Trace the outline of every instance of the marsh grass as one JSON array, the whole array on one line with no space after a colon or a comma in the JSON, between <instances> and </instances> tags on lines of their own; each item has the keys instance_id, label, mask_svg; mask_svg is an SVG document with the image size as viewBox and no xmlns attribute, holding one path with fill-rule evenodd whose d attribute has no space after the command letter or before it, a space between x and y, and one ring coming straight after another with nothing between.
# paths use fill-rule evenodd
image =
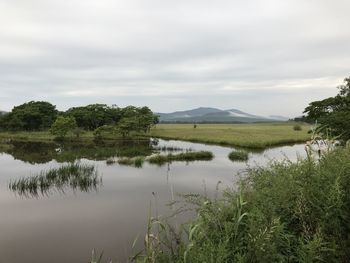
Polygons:
<instances>
[{"instance_id":1,"label":"marsh grass","mask_svg":"<svg viewBox=\"0 0 350 263\"><path fill-rule=\"evenodd\" d=\"M22 196L29 197L37 197L40 195L48 195L50 191L55 189L59 191L64 191L64 189L68 187L74 190L79 190L85 192L96 190L98 186L102 183L102 181L97 172L95 166L76 163L70 163L72 164L63 165L58 168L54 168L47 171L42 171L37 175L28 177L24 177L10 182L8 186L10 190Z\"/></svg>"},{"instance_id":2,"label":"marsh grass","mask_svg":"<svg viewBox=\"0 0 350 263\"><path fill-rule=\"evenodd\" d=\"M277 262L350 262L350 172L350 148L334 150L322 156L319 161L309 158L292 163L289 160L273 163L268 168L258 168L250 170L247 177L242 180L239 191L227 190L220 199L210 199L206 196L194 195L189 196L186 201L196 206L196 218L188 224L183 225L179 232L174 233L174 229L166 227L166 223L158 218L149 221L144 251L133 258L134 262L191 263L214 262L260 262L264 263ZM155 224L161 227L150 228Z\"/></svg>"},{"instance_id":3,"label":"marsh grass","mask_svg":"<svg viewBox=\"0 0 350 263\"><path fill-rule=\"evenodd\" d=\"M248 152L241 150L235 150L231 152L230 152L228 156L228 158L232 161L247 161L249 157L249 156Z\"/></svg>"},{"instance_id":4,"label":"marsh grass","mask_svg":"<svg viewBox=\"0 0 350 263\"><path fill-rule=\"evenodd\" d=\"M302 142L309 140L311 136L307 132L311 125L301 124L302 130L301 132L295 132L292 127L296 124L292 122L290 123L274 123L252 124L201 124L194 130L192 124L159 124L154 128L151 129L150 136L166 139L174 139L212 144L229 145L238 147L253 148L259 148L261 149L273 146Z\"/></svg>"},{"instance_id":5,"label":"marsh grass","mask_svg":"<svg viewBox=\"0 0 350 263\"><path fill-rule=\"evenodd\" d=\"M197 152L184 152L177 154L160 155L160 154L152 156L148 158L149 163L154 164L161 165L174 161L184 161L188 162L193 161L207 161L212 160L214 156L211 152L207 151L199 151Z\"/></svg>"},{"instance_id":6,"label":"marsh grass","mask_svg":"<svg viewBox=\"0 0 350 263\"><path fill-rule=\"evenodd\" d=\"M158 151L169 152L175 152L184 151L184 149L179 147L173 146L161 146L157 147L154 147L154 149ZM186 149L186 151L192 151L192 149Z\"/></svg>"},{"instance_id":7,"label":"marsh grass","mask_svg":"<svg viewBox=\"0 0 350 263\"><path fill-rule=\"evenodd\" d=\"M121 158L117 160L118 164L123 165L129 166L133 166L137 168L142 168L142 167L144 163L145 158L141 156L137 157L131 158Z\"/></svg>"},{"instance_id":8,"label":"marsh grass","mask_svg":"<svg viewBox=\"0 0 350 263\"><path fill-rule=\"evenodd\" d=\"M151 155L153 152L153 147L139 146L137 147L133 147L123 148L118 150L117 155L119 157L127 157L131 158L132 157L147 156Z\"/></svg>"}]
</instances>

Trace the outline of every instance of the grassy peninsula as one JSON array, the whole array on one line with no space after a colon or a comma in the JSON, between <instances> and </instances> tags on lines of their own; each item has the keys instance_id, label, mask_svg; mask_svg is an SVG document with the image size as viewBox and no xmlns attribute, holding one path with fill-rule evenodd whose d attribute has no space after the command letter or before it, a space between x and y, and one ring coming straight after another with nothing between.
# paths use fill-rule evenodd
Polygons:
<instances>
[{"instance_id":1,"label":"grassy peninsula","mask_svg":"<svg viewBox=\"0 0 350 263\"><path fill-rule=\"evenodd\" d=\"M281 145L291 143L305 142L310 139L310 134L307 134L311 126L306 124L301 125L301 130L297 131L293 129L295 123L261 123L259 124L197 124L196 126L189 124L158 124L151 129L150 136L168 139L173 139L216 144L236 146L250 148L265 148L271 146Z\"/></svg>"}]
</instances>

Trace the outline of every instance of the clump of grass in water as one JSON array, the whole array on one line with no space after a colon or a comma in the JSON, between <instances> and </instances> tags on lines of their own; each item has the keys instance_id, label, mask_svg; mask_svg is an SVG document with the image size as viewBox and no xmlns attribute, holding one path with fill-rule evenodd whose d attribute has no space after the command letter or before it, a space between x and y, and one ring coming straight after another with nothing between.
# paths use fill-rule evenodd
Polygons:
<instances>
[{"instance_id":1,"label":"clump of grass in water","mask_svg":"<svg viewBox=\"0 0 350 263\"><path fill-rule=\"evenodd\" d=\"M185 161L190 162L188 161L205 160L212 160L214 156L211 152L205 151L200 151L198 152L185 152L177 154L159 155L152 156L147 160L152 164L156 164L161 165L169 162L176 161Z\"/></svg>"},{"instance_id":2,"label":"clump of grass in water","mask_svg":"<svg viewBox=\"0 0 350 263\"><path fill-rule=\"evenodd\" d=\"M231 152L230 152L228 156L228 158L232 161L247 161L248 159L248 152L240 150L235 150Z\"/></svg>"},{"instance_id":3,"label":"clump of grass in water","mask_svg":"<svg viewBox=\"0 0 350 263\"><path fill-rule=\"evenodd\" d=\"M137 168L141 168L142 167L144 162L144 158L142 157L138 157L134 158L121 158L117 160L118 164L123 165L133 166Z\"/></svg>"},{"instance_id":4,"label":"clump of grass in water","mask_svg":"<svg viewBox=\"0 0 350 263\"><path fill-rule=\"evenodd\" d=\"M95 166L75 163L64 165L58 168L54 168L47 171L42 171L37 175L29 177L24 177L9 183L9 189L17 193L21 196L32 197L36 197L40 195L45 195L49 194L50 190L55 189L61 191L63 191L65 187L69 187L75 190L77 189L81 191L87 192L92 190L96 190L98 185L102 184L101 178L99 177Z\"/></svg>"},{"instance_id":5,"label":"clump of grass in water","mask_svg":"<svg viewBox=\"0 0 350 263\"><path fill-rule=\"evenodd\" d=\"M162 151L172 152L179 151L183 151L184 149L174 146L162 146L160 147L154 147L155 150ZM186 149L186 151L191 151L191 149Z\"/></svg>"},{"instance_id":6,"label":"clump of grass in water","mask_svg":"<svg viewBox=\"0 0 350 263\"><path fill-rule=\"evenodd\" d=\"M113 159L107 159L106 162L107 165L111 165L115 163L115 160Z\"/></svg>"}]
</instances>

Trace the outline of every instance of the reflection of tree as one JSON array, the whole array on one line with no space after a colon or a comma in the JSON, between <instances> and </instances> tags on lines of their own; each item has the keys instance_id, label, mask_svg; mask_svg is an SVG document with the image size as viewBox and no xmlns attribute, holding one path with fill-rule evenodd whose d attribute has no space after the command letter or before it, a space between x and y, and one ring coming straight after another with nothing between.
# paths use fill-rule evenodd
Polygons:
<instances>
[{"instance_id":1,"label":"reflection of tree","mask_svg":"<svg viewBox=\"0 0 350 263\"><path fill-rule=\"evenodd\" d=\"M55 158L56 153L57 145L52 143L38 142L28 142L16 141L12 141L8 150L3 152L12 155L16 159L33 164L46 163L50 161Z\"/></svg>"},{"instance_id":2,"label":"reflection of tree","mask_svg":"<svg viewBox=\"0 0 350 263\"><path fill-rule=\"evenodd\" d=\"M0 147L0 152L6 153L12 155L15 159L34 164L46 163L55 159L58 162L73 162L80 159L99 160L106 160L115 156L122 157L126 157L147 156L152 154L153 149L149 140L148 140L108 142L71 142L67 143L37 142L31 142L13 141L7 144L4 144L4 147Z\"/></svg>"}]
</instances>

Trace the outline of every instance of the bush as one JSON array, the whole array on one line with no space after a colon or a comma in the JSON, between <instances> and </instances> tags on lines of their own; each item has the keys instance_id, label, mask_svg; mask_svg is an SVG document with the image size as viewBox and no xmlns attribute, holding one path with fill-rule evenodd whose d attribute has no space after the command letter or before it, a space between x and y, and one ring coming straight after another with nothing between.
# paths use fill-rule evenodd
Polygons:
<instances>
[{"instance_id":1,"label":"bush","mask_svg":"<svg viewBox=\"0 0 350 263\"><path fill-rule=\"evenodd\" d=\"M77 128L77 125L75 119L72 117L67 117L59 116L56 120L52 125L50 131L53 135L57 136L57 138L62 139L67 135L67 133L72 131Z\"/></svg>"},{"instance_id":2,"label":"bush","mask_svg":"<svg viewBox=\"0 0 350 263\"><path fill-rule=\"evenodd\" d=\"M293 127L293 130L296 131L301 131L302 129L301 125L297 124L296 123Z\"/></svg>"}]
</instances>

